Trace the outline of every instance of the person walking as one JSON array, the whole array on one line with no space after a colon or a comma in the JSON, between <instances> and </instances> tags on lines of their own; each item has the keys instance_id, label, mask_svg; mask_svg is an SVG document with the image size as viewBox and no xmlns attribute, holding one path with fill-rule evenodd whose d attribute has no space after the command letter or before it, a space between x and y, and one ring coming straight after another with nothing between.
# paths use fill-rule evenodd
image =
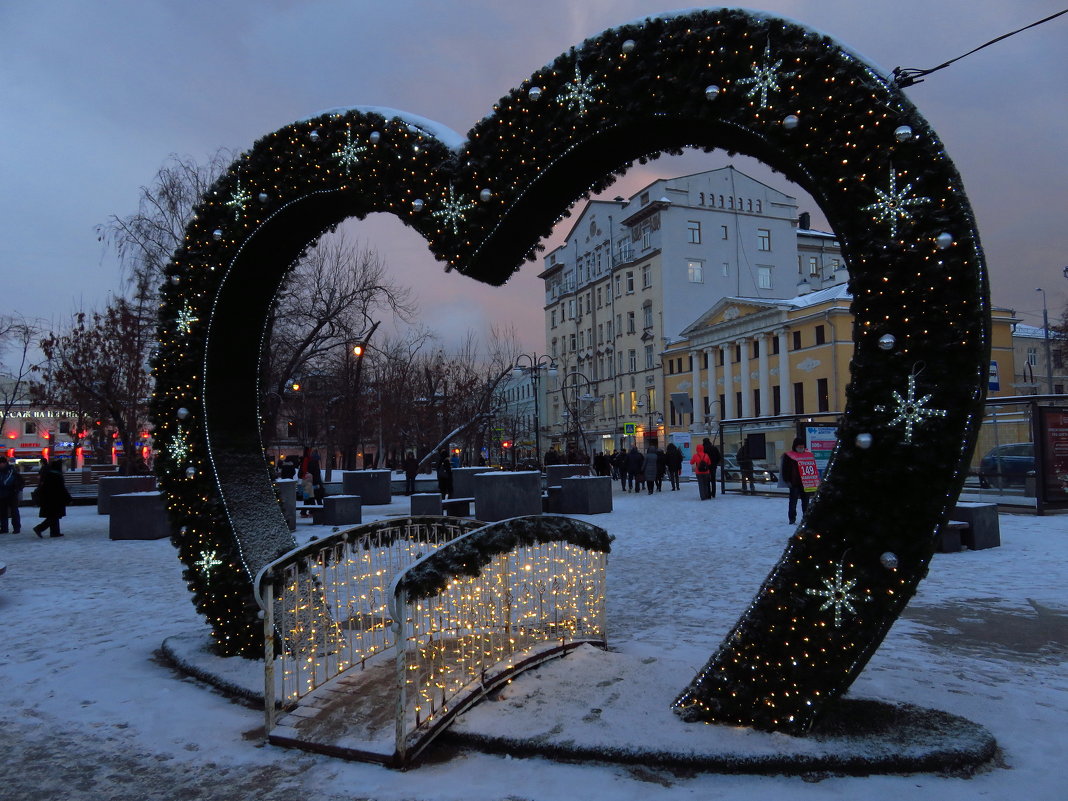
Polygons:
<instances>
[{"instance_id":1,"label":"person walking","mask_svg":"<svg viewBox=\"0 0 1068 801\"><path fill-rule=\"evenodd\" d=\"M660 461L656 446L649 445L644 458L642 478L643 477L649 495L653 494L656 484Z\"/></svg>"},{"instance_id":2,"label":"person walking","mask_svg":"<svg viewBox=\"0 0 1068 801\"><path fill-rule=\"evenodd\" d=\"M42 519L41 523L34 527L34 531L39 538L43 538L43 531L48 528L50 537L63 537L60 528L60 519L65 516L67 504L72 500L63 479L61 462L55 459L43 463L39 476L39 483L33 492L32 498L39 508L39 515Z\"/></svg>"},{"instance_id":3,"label":"person walking","mask_svg":"<svg viewBox=\"0 0 1068 801\"><path fill-rule=\"evenodd\" d=\"M453 489L453 481L452 464L446 449L443 448L438 451L438 459L436 472L439 490L443 500L452 497Z\"/></svg>"},{"instance_id":4,"label":"person walking","mask_svg":"<svg viewBox=\"0 0 1068 801\"><path fill-rule=\"evenodd\" d=\"M657 492L661 492L664 477L666 473L666 468L665 453L657 447L655 450L657 458L657 471L655 480Z\"/></svg>"},{"instance_id":5,"label":"person walking","mask_svg":"<svg viewBox=\"0 0 1068 801\"><path fill-rule=\"evenodd\" d=\"M405 457L402 464L405 476L405 496L411 496L415 491L415 484L419 469L419 461L415 458L413 453L408 452Z\"/></svg>"},{"instance_id":6,"label":"person walking","mask_svg":"<svg viewBox=\"0 0 1068 801\"><path fill-rule=\"evenodd\" d=\"M680 476L683 458L682 451L673 443L669 443L664 454L664 463L672 492L680 489Z\"/></svg>"},{"instance_id":7,"label":"person walking","mask_svg":"<svg viewBox=\"0 0 1068 801\"><path fill-rule=\"evenodd\" d=\"M711 461L709 457L705 452L705 446L700 444L695 447L694 455L691 458L690 463L694 468L694 472L697 479L699 491L699 500L711 499Z\"/></svg>"},{"instance_id":8,"label":"person walking","mask_svg":"<svg viewBox=\"0 0 1068 801\"><path fill-rule=\"evenodd\" d=\"M10 519L10 531L16 534L21 532L21 521L19 509L20 495L25 481L16 466L10 464L5 456L0 456L0 533L8 533Z\"/></svg>"},{"instance_id":9,"label":"person walking","mask_svg":"<svg viewBox=\"0 0 1068 801\"><path fill-rule=\"evenodd\" d=\"M817 490L820 481L814 455L805 449L805 440L799 437L793 441L791 450L784 453L780 464L782 480L789 486L789 497L788 520L791 525L795 524L797 501L801 500L802 518L807 511L810 496Z\"/></svg>"},{"instance_id":10,"label":"person walking","mask_svg":"<svg viewBox=\"0 0 1068 801\"><path fill-rule=\"evenodd\" d=\"M628 476L626 468L626 462L627 456L625 451L622 448L614 452L611 461L613 472L613 477L621 481L621 486L624 492L627 490Z\"/></svg>"},{"instance_id":11,"label":"person walking","mask_svg":"<svg viewBox=\"0 0 1068 801\"><path fill-rule=\"evenodd\" d=\"M754 465L753 460L750 454L747 441L743 441L740 445L736 454L736 458L739 468L741 483L741 490L742 494L755 494L754 475Z\"/></svg>"},{"instance_id":12,"label":"person walking","mask_svg":"<svg viewBox=\"0 0 1068 801\"><path fill-rule=\"evenodd\" d=\"M635 444L632 446L626 457L626 472L628 476L630 488L635 492L640 492L642 481L644 464L645 460Z\"/></svg>"},{"instance_id":13,"label":"person walking","mask_svg":"<svg viewBox=\"0 0 1068 801\"><path fill-rule=\"evenodd\" d=\"M711 498L716 498L716 472L722 461L722 455L720 451L708 437L703 439L702 445L705 453L708 457L710 462L710 474L709 489Z\"/></svg>"}]
</instances>

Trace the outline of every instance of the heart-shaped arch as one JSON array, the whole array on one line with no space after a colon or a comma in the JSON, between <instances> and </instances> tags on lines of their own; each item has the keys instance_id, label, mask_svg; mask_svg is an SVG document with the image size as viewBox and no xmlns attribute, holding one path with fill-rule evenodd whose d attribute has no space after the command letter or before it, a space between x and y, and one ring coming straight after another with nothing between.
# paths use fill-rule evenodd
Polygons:
<instances>
[{"instance_id":1,"label":"heart-shaped arch","mask_svg":"<svg viewBox=\"0 0 1068 801\"><path fill-rule=\"evenodd\" d=\"M390 212L419 231L449 268L493 285L505 282L575 199L606 186L633 161L688 146L736 150L761 159L804 187L820 204L839 238L850 269L855 350L838 448L819 494L787 549L717 653L675 702L683 716L803 733L824 703L846 689L872 655L928 569L937 532L961 487L981 415L989 347L985 269L977 232L959 177L933 131L889 78L832 40L792 22L737 10L713 10L651 18L604 32L561 56L502 99L461 141L426 120L369 109L337 110L266 135L206 195L168 272L161 317L155 412L159 476L175 520L177 544L197 606L210 621L220 651L256 655L260 641L250 577L294 542L280 515L262 455L256 407L261 326L272 296L303 247L334 223L378 211Z\"/></svg>"}]
</instances>

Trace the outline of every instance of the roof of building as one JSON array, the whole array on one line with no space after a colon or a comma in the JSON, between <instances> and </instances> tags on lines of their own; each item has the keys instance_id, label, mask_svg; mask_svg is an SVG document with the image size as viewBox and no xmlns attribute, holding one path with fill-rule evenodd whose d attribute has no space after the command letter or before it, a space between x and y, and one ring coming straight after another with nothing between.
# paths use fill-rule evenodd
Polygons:
<instances>
[{"instance_id":1,"label":"roof of building","mask_svg":"<svg viewBox=\"0 0 1068 801\"><path fill-rule=\"evenodd\" d=\"M1045 339L1046 335L1044 328L1019 323L1015 325L1013 332L1013 337L1040 339ZM1051 337L1054 336L1054 332L1050 332Z\"/></svg>"}]
</instances>

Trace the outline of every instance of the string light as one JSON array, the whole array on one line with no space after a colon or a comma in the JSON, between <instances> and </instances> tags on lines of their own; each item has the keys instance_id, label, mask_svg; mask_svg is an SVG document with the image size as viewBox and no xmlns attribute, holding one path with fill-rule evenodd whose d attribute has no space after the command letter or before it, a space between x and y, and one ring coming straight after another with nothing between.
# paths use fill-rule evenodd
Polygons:
<instances>
[{"instance_id":1,"label":"string light","mask_svg":"<svg viewBox=\"0 0 1068 801\"><path fill-rule=\"evenodd\" d=\"M174 539L196 607L208 619L219 652L257 657L262 650L262 624L255 615L251 575L293 544L263 468L262 487L253 485L242 443L259 441L253 382L241 386L234 363L213 361L212 343L225 341L227 358L244 346L253 365L261 343L249 319L265 318L271 294L231 291L246 281L280 283L292 265L295 238L311 241L333 223L378 212L394 214L426 239L429 249L448 269L500 286L530 257L575 200L606 189L634 161L688 147L734 150L762 159L812 191L838 236L849 268L857 340L834 466L782 557L716 653L675 700L675 707L685 718L804 734L827 702L849 688L929 568L937 529L956 500L982 415L990 348L985 265L974 219L960 180L938 137L893 81L822 34L776 18L722 8L654 18L606 32L563 54L509 93L458 142L407 119L358 108L331 112L281 128L257 141L205 195L168 270L163 290L153 415L161 448L185 437L191 446L186 462L161 458L156 465L176 530ZM816 613L827 569L848 551L848 576L870 601L841 608L841 626ZM894 398L920 360L938 380L939 410L915 394ZM302 624L324 636L322 599L308 591L301 604ZM348 165L333 157L340 141L369 142L376 131L381 140ZM871 494L869 476L893 472L895 493ZM183 309L213 325L184 332L173 324ZM218 555L209 581L195 564L205 552ZM228 430L206 428L223 417L238 422ZM454 591L475 599L475 589L459 583ZM191 410L180 434L175 412ZM896 555L894 570L879 561L886 552ZM912 434L922 431L924 448L914 448ZM492 185L490 201L471 202ZM262 193L270 204L249 204Z\"/></svg>"}]
</instances>

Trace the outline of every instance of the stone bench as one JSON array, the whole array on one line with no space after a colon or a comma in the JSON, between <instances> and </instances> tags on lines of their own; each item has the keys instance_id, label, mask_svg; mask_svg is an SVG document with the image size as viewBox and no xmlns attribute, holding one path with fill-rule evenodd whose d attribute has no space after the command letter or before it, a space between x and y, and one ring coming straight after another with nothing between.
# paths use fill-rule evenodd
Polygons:
<instances>
[{"instance_id":1,"label":"stone bench","mask_svg":"<svg viewBox=\"0 0 1068 801\"><path fill-rule=\"evenodd\" d=\"M355 495L361 497L363 505L387 505L391 503L391 470L362 470L358 471L342 471L342 493L346 495Z\"/></svg>"},{"instance_id":2,"label":"stone bench","mask_svg":"<svg viewBox=\"0 0 1068 801\"><path fill-rule=\"evenodd\" d=\"M155 540L169 537L171 533L170 524L162 494L157 491L114 494L109 498L109 539L114 540Z\"/></svg>"},{"instance_id":3,"label":"stone bench","mask_svg":"<svg viewBox=\"0 0 1068 801\"><path fill-rule=\"evenodd\" d=\"M471 517L471 504L475 502L475 498L471 497L464 497L462 498L449 498L441 501L441 506L447 516L464 517Z\"/></svg>"},{"instance_id":4,"label":"stone bench","mask_svg":"<svg viewBox=\"0 0 1068 801\"><path fill-rule=\"evenodd\" d=\"M410 511L411 516L415 517L420 516L441 516L443 511L441 493L432 492L430 493L415 493L410 496L410 500L411 504Z\"/></svg>"},{"instance_id":5,"label":"stone bench","mask_svg":"<svg viewBox=\"0 0 1068 801\"><path fill-rule=\"evenodd\" d=\"M953 519L966 524L966 528L961 530L962 544L972 550L978 550L1000 546L1000 526L997 505L993 503L962 502L957 504L952 514Z\"/></svg>"},{"instance_id":6,"label":"stone bench","mask_svg":"<svg viewBox=\"0 0 1068 801\"><path fill-rule=\"evenodd\" d=\"M543 507L540 472L531 471L485 473L475 476L475 515L478 520L489 523L520 516L541 515Z\"/></svg>"},{"instance_id":7,"label":"stone bench","mask_svg":"<svg viewBox=\"0 0 1068 801\"><path fill-rule=\"evenodd\" d=\"M959 552L962 548L962 532L968 528L968 523L961 521L949 520L942 525L939 534L939 538L936 548L937 552L942 553Z\"/></svg>"},{"instance_id":8,"label":"stone bench","mask_svg":"<svg viewBox=\"0 0 1068 801\"><path fill-rule=\"evenodd\" d=\"M599 514L612 512L612 483L610 477L575 476L562 479L560 483L559 513L567 515L572 514Z\"/></svg>"},{"instance_id":9,"label":"stone bench","mask_svg":"<svg viewBox=\"0 0 1068 801\"><path fill-rule=\"evenodd\" d=\"M358 524L362 523L362 498L357 495L334 495L324 497L320 513L322 524L331 525L337 525Z\"/></svg>"},{"instance_id":10,"label":"stone bench","mask_svg":"<svg viewBox=\"0 0 1068 801\"><path fill-rule=\"evenodd\" d=\"M137 493L154 491L157 485L155 477L150 475L140 475L136 476L101 476L97 484L97 514L109 514L111 501L115 495L131 493Z\"/></svg>"}]
</instances>

